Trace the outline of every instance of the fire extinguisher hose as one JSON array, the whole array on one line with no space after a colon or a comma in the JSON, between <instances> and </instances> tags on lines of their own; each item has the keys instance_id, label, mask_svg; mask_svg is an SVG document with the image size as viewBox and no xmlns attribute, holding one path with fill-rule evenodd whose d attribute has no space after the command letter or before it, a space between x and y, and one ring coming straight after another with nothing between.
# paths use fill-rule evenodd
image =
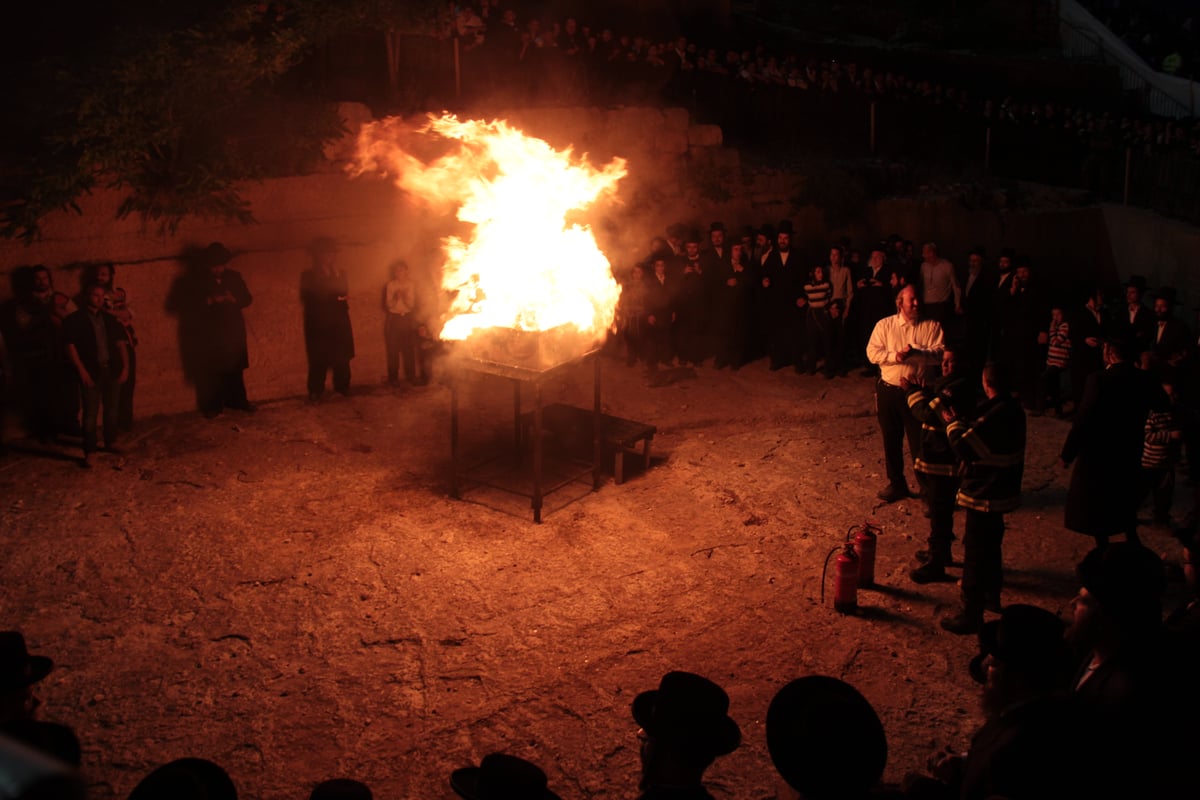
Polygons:
<instances>
[{"instance_id":1,"label":"fire extinguisher hose","mask_svg":"<svg viewBox=\"0 0 1200 800\"><path fill-rule=\"evenodd\" d=\"M839 544L832 549L826 557L823 565L820 586L820 601L823 606L824 600L824 590L826 581L827 569L830 558L835 554L842 550L843 546Z\"/></svg>"}]
</instances>

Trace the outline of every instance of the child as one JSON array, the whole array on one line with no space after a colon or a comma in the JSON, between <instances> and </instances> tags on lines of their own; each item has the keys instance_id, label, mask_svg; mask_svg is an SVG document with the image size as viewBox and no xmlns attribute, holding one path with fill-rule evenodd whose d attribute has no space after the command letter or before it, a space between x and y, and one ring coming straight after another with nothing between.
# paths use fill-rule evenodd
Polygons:
<instances>
[{"instance_id":1,"label":"child","mask_svg":"<svg viewBox=\"0 0 1200 800\"><path fill-rule=\"evenodd\" d=\"M1061 388L1062 378L1070 363L1071 342L1069 336L1069 323L1065 319L1062 302L1055 302L1051 310L1051 318L1046 338L1047 350L1046 365L1039 382L1039 389L1035 411L1041 412L1047 409L1054 415L1061 413L1063 400Z\"/></svg>"},{"instance_id":2,"label":"child","mask_svg":"<svg viewBox=\"0 0 1200 800\"><path fill-rule=\"evenodd\" d=\"M1144 444L1141 466L1142 486L1141 502L1150 494L1153 498L1153 520L1155 525L1167 525L1170 521L1169 512L1172 504L1175 482L1175 468L1179 458L1182 433L1175 416L1177 395L1172 384L1165 381L1162 385L1171 405L1166 411L1151 411L1146 421Z\"/></svg>"}]
</instances>

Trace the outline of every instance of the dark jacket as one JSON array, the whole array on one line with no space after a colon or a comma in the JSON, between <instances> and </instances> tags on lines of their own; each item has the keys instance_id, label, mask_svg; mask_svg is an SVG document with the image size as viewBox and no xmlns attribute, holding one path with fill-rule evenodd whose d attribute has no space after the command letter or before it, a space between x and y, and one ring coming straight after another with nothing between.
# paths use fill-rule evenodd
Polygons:
<instances>
[{"instance_id":1,"label":"dark jacket","mask_svg":"<svg viewBox=\"0 0 1200 800\"><path fill-rule=\"evenodd\" d=\"M1024 463L1026 435L1026 418L1019 401L1010 396L998 396L983 403L977 410L974 418L956 419L947 426L947 437L962 465L960 486L956 501L961 506L974 511L1004 513L1019 507Z\"/></svg>"},{"instance_id":2,"label":"dark jacket","mask_svg":"<svg viewBox=\"0 0 1200 800\"><path fill-rule=\"evenodd\" d=\"M914 387L908 396L908 404L914 416L921 424L920 451L915 460L914 469L925 474L954 477L958 474L958 461L946 435L946 425L941 416L941 411L952 406L958 414L968 415L974 410L977 394L974 390L975 382L960 374L953 374L942 378L930 386Z\"/></svg>"},{"instance_id":3,"label":"dark jacket","mask_svg":"<svg viewBox=\"0 0 1200 800\"><path fill-rule=\"evenodd\" d=\"M1089 376L1076 417L1062 448L1061 459L1068 464L1074 463L1065 510L1065 528L1092 536L1126 532L1136 526L1136 511L1139 498L1138 481L1146 420L1150 410L1166 410L1167 399L1157 379L1127 362L1121 362Z\"/></svg>"},{"instance_id":4,"label":"dark jacket","mask_svg":"<svg viewBox=\"0 0 1200 800\"><path fill-rule=\"evenodd\" d=\"M303 308L305 343L309 360L322 363L333 363L350 360L355 356L353 335L347 300L348 282L345 273L339 272L329 275L317 267L303 272L301 283L301 300Z\"/></svg>"},{"instance_id":5,"label":"dark jacket","mask_svg":"<svg viewBox=\"0 0 1200 800\"><path fill-rule=\"evenodd\" d=\"M101 368L98 359L98 343L93 325L89 317L93 313L86 309L80 309L67 316L63 323L63 332L65 343L74 345L81 361L90 375L95 378ZM106 347L108 354L107 368L113 374L118 373L125 365L127 356L120 350L127 342L127 336L124 328L116 318L104 311L98 311L98 315L103 324L106 335Z\"/></svg>"}]
</instances>

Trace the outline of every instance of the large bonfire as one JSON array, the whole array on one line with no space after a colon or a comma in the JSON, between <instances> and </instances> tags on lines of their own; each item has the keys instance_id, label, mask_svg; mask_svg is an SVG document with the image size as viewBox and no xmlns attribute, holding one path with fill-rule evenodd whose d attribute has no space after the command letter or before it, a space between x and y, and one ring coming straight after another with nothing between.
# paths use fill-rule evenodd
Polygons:
<instances>
[{"instance_id":1,"label":"large bonfire","mask_svg":"<svg viewBox=\"0 0 1200 800\"><path fill-rule=\"evenodd\" d=\"M626 172L624 160L617 158L599 170L568 148L561 151L500 121L459 120L449 113L417 127L397 117L366 124L359 135L355 171L387 174L400 188L437 209L455 212L459 221L470 224L470 234L445 236L442 287L454 295L440 334L443 339L462 340L478 330L493 328L542 331L571 326L598 339L612 323L619 292L608 260L600 250L588 225L570 221L614 189ZM438 154L423 159L414 153L427 148L429 136L442 142Z\"/></svg>"}]
</instances>

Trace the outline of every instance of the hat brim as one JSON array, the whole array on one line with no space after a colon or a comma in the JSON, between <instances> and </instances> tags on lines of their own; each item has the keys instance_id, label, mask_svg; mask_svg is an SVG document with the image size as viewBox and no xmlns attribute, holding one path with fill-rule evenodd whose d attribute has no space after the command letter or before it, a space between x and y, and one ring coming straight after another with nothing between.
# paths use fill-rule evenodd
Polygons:
<instances>
[{"instance_id":1,"label":"hat brim","mask_svg":"<svg viewBox=\"0 0 1200 800\"><path fill-rule=\"evenodd\" d=\"M457 769L452 772L450 778L450 785L456 793L467 800L486 800L481 791L480 784L483 772L481 767L475 766ZM547 788L541 795L542 800L561 800L560 796Z\"/></svg>"},{"instance_id":2,"label":"hat brim","mask_svg":"<svg viewBox=\"0 0 1200 800\"><path fill-rule=\"evenodd\" d=\"M737 749L741 742L741 731L733 719L725 715L720 721L706 729L700 728L688 729L685 737L689 743L695 743L703 746L715 756L727 755ZM653 712L659 695L659 690L649 690L636 696L632 705L632 717L646 733L655 738L678 738L656 725Z\"/></svg>"}]
</instances>

